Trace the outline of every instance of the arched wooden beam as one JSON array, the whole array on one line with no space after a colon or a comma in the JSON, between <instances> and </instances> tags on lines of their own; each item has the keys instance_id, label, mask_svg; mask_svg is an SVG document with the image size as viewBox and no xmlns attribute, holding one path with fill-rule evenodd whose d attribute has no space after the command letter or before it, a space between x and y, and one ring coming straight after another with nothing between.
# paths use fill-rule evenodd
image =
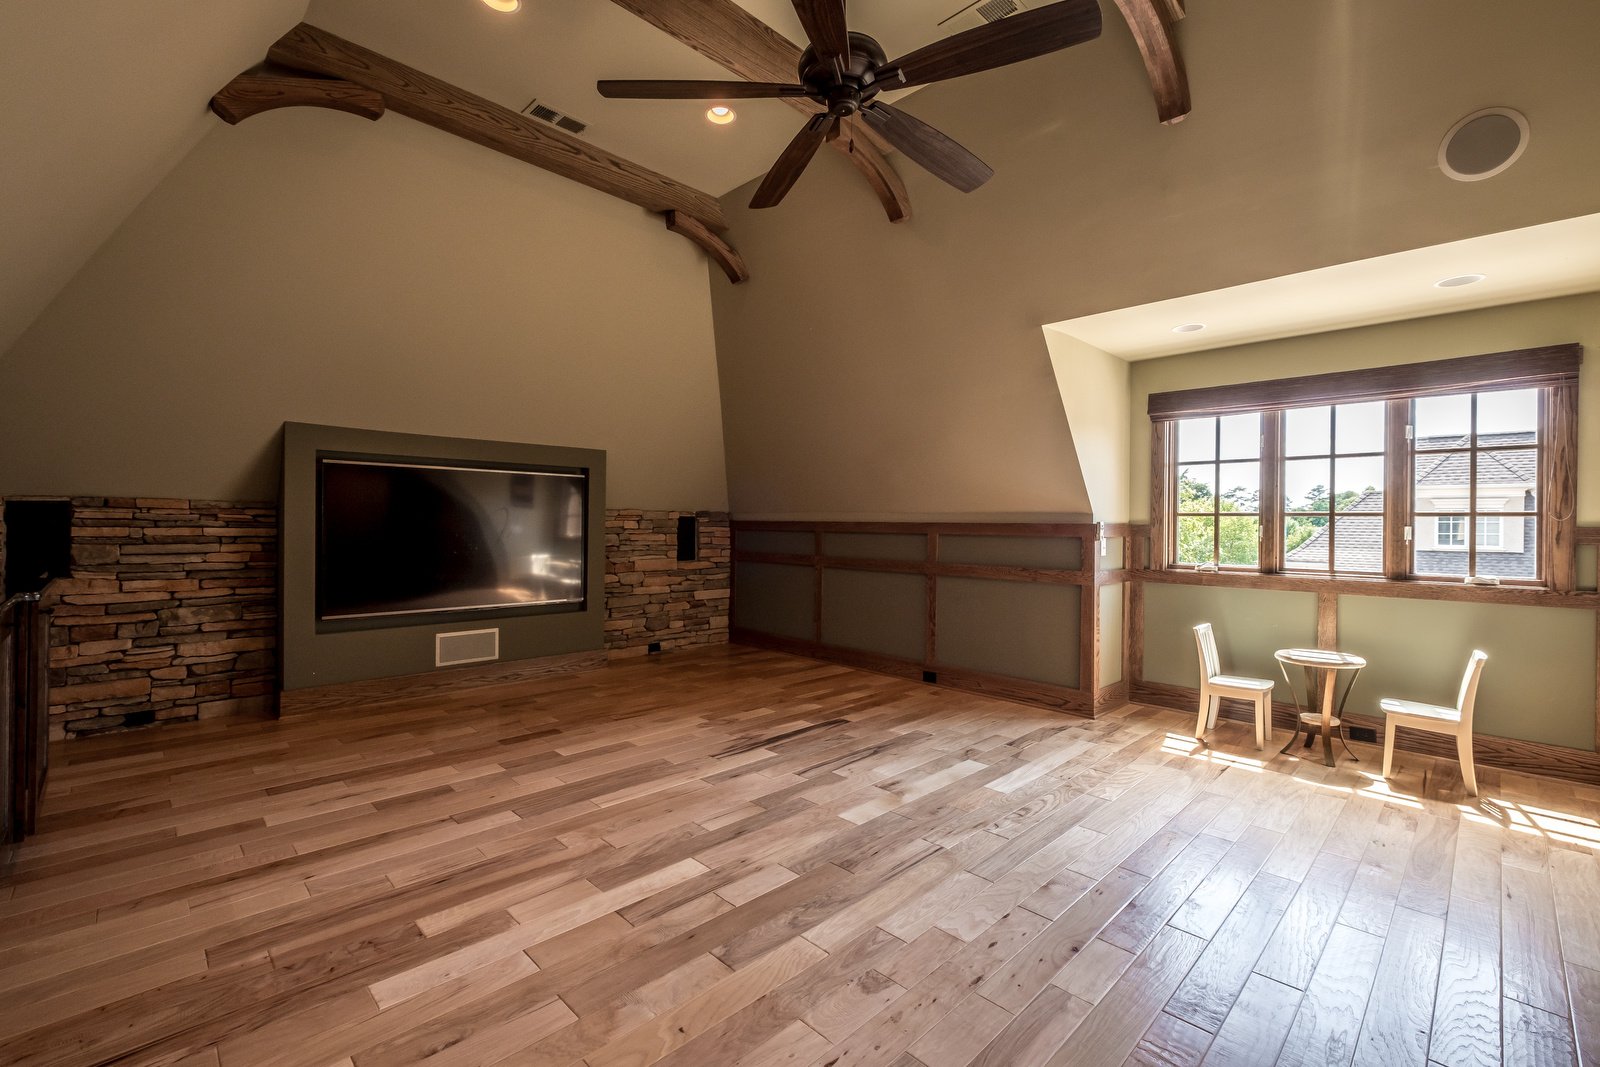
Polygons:
<instances>
[{"instance_id":1,"label":"arched wooden beam","mask_svg":"<svg viewBox=\"0 0 1600 1067\"><path fill-rule=\"evenodd\" d=\"M732 0L613 0L622 7L740 77L761 82L794 82L802 50ZM904 183L885 155L890 148L875 131L853 120L848 123L850 136L836 138L831 146L844 154L868 181L892 223L911 217L911 209ZM784 102L809 115L823 110L810 99L788 98Z\"/></svg>"},{"instance_id":2,"label":"arched wooden beam","mask_svg":"<svg viewBox=\"0 0 1600 1067\"><path fill-rule=\"evenodd\" d=\"M750 278L748 269L740 253L697 219L670 209L664 215L668 229L684 236L705 250L722 269L733 284L738 284Z\"/></svg>"},{"instance_id":3,"label":"arched wooden beam","mask_svg":"<svg viewBox=\"0 0 1600 1067\"><path fill-rule=\"evenodd\" d=\"M837 138L831 143L834 149L843 153L865 178L880 202L890 222L897 223L909 218L911 213L909 198L903 180L876 145L875 135L868 137L869 127L853 118L845 122L847 136Z\"/></svg>"},{"instance_id":4,"label":"arched wooden beam","mask_svg":"<svg viewBox=\"0 0 1600 1067\"><path fill-rule=\"evenodd\" d=\"M210 109L229 124L236 124L259 113L280 108L303 106L333 109L376 121L386 112L381 93L338 78L320 78L291 72L252 70L238 75L211 98Z\"/></svg>"},{"instance_id":5,"label":"arched wooden beam","mask_svg":"<svg viewBox=\"0 0 1600 1067\"><path fill-rule=\"evenodd\" d=\"M1164 124L1172 124L1182 120L1191 110L1190 92L1183 60L1173 32L1173 17L1181 17L1183 10L1180 0L1115 0L1134 35L1150 79L1160 121Z\"/></svg>"}]
</instances>

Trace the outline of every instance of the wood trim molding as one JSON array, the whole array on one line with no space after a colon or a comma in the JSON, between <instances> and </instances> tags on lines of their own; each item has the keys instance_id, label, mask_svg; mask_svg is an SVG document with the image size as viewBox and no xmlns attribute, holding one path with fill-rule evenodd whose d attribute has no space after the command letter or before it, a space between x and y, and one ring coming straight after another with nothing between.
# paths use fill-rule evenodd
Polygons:
<instances>
[{"instance_id":1,"label":"wood trim molding","mask_svg":"<svg viewBox=\"0 0 1600 1067\"><path fill-rule=\"evenodd\" d=\"M1600 784L1600 753L1479 733L1474 736L1474 761L1521 773L1557 777L1589 784ZM1193 713L1198 708L1198 691L1192 688L1137 681L1131 689L1134 702ZM1402 728L1396 735L1396 748L1454 761L1456 755L1454 738ZM1253 721L1249 704L1224 699L1222 715L1227 718L1245 722ZM1381 738L1384 728L1383 719L1352 712L1343 716L1348 725L1375 729ZM1274 701L1274 725L1292 729L1294 712L1292 705ZM1381 767L1381 750L1375 750L1376 757Z\"/></svg>"},{"instance_id":2,"label":"wood trim molding","mask_svg":"<svg viewBox=\"0 0 1600 1067\"><path fill-rule=\"evenodd\" d=\"M1385 577L1391 580L1406 580L1411 570L1411 544L1405 538L1405 528L1412 524L1412 464L1408 462L1388 462L1387 457L1410 456L1410 444L1406 432L1410 417L1410 402L1405 400L1392 400L1387 402L1385 414L1384 517L1382 556Z\"/></svg>"},{"instance_id":3,"label":"wood trim molding","mask_svg":"<svg viewBox=\"0 0 1600 1067\"><path fill-rule=\"evenodd\" d=\"M727 229L718 199L523 116L514 111L306 23L299 24L272 45L267 55L271 63L345 80L379 93L390 110L656 212L675 211L694 219L714 232Z\"/></svg>"},{"instance_id":4,"label":"wood trim molding","mask_svg":"<svg viewBox=\"0 0 1600 1067\"><path fill-rule=\"evenodd\" d=\"M1582 345L1568 344L1377 368L1150 394L1147 414L1157 422L1187 417L1257 411L1272 408L1340 402L1373 401L1472 390L1491 386L1523 388L1575 383L1582 358Z\"/></svg>"},{"instance_id":5,"label":"wood trim molding","mask_svg":"<svg viewBox=\"0 0 1600 1067\"><path fill-rule=\"evenodd\" d=\"M1578 526L1575 532L1575 544L1582 545L1600 545L1600 526Z\"/></svg>"},{"instance_id":6,"label":"wood trim molding","mask_svg":"<svg viewBox=\"0 0 1600 1067\"><path fill-rule=\"evenodd\" d=\"M1170 569L1140 571L1133 577L1136 583L1175 584L1234 588L1298 591L1341 595L1443 601L1497 603L1530 606L1590 609L1600 608L1600 592L1561 592L1530 586L1471 587L1460 583L1417 580L1396 581L1380 578L1337 578L1226 572L1208 573Z\"/></svg>"},{"instance_id":7,"label":"wood trim molding","mask_svg":"<svg viewBox=\"0 0 1600 1067\"><path fill-rule=\"evenodd\" d=\"M797 79L802 49L731 0L613 0L618 5L736 75L751 81L789 83ZM845 135L830 143L864 175L891 222L901 222L912 214L905 185L886 157L891 146L865 124L852 120L845 124ZM803 114L818 114L823 108L807 98L791 98L784 101Z\"/></svg>"},{"instance_id":8,"label":"wood trim molding","mask_svg":"<svg viewBox=\"0 0 1600 1067\"><path fill-rule=\"evenodd\" d=\"M235 125L257 114L285 107L315 107L339 111L375 121L386 112L382 95L376 91L341 78L313 77L300 72L253 69L237 76L210 98L210 109L228 124Z\"/></svg>"},{"instance_id":9,"label":"wood trim molding","mask_svg":"<svg viewBox=\"0 0 1600 1067\"><path fill-rule=\"evenodd\" d=\"M749 279L750 274L742 255L722 238L698 219L675 210L670 210L664 213L667 229L684 236L703 249L724 272L732 284L739 284Z\"/></svg>"},{"instance_id":10,"label":"wood trim molding","mask_svg":"<svg viewBox=\"0 0 1600 1067\"><path fill-rule=\"evenodd\" d=\"M1542 437L1546 444L1545 460L1548 469L1541 488L1542 500L1544 572L1549 587L1556 592L1569 593L1577 589L1576 553L1578 530L1576 518L1578 489L1578 389L1574 381L1552 387L1544 397Z\"/></svg>"},{"instance_id":11,"label":"wood trim molding","mask_svg":"<svg viewBox=\"0 0 1600 1067\"><path fill-rule=\"evenodd\" d=\"M765 552L740 549L732 554L736 562L762 563L792 566L805 566L829 569L914 574L936 577L957 577L1051 585L1061 585L1087 587L1095 584L1096 576L1085 570L1052 569L1002 564L968 564L931 561L828 556Z\"/></svg>"},{"instance_id":12,"label":"wood trim molding","mask_svg":"<svg viewBox=\"0 0 1600 1067\"><path fill-rule=\"evenodd\" d=\"M1151 85L1160 122L1169 125L1181 121L1191 110L1190 91L1183 58L1175 37L1173 19L1182 17L1181 4L1175 17L1172 9L1178 0L1115 0L1132 33L1144 63Z\"/></svg>"},{"instance_id":13,"label":"wood trim molding","mask_svg":"<svg viewBox=\"0 0 1600 1067\"><path fill-rule=\"evenodd\" d=\"M794 520L763 520L733 519L731 525L735 533L747 531L845 533L932 534L1031 537L1052 536L1073 537L1092 540L1096 537L1096 525L1091 522L1045 523L1035 522L957 522Z\"/></svg>"}]
</instances>

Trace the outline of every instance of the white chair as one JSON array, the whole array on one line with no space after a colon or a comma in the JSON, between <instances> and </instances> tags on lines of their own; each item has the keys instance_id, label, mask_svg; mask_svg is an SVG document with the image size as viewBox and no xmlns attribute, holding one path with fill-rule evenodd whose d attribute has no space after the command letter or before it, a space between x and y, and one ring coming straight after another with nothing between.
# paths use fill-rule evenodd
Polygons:
<instances>
[{"instance_id":1,"label":"white chair","mask_svg":"<svg viewBox=\"0 0 1600 1067\"><path fill-rule=\"evenodd\" d=\"M1261 750L1272 737L1272 695L1275 683L1271 680L1221 674L1218 651L1211 624L1203 623L1194 627L1200 666L1201 679L1198 715L1195 736L1200 740L1217 722L1222 697L1248 700L1254 704L1256 746Z\"/></svg>"},{"instance_id":2,"label":"white chair","mask_svg":"<svg viewBox=\"0 0 1600 1067\"><path fill-rule=\"evenodd\" d=\"M1383 698L1379 704L1386 717L1383 777L1389 778L1392 767L1396 726L1402 726L1455 736L1461 771L1468 793L1478 796L1472 748L1472 727L1475 698L1487 654L1480 650L1473 650L1461 682L1456 707L1449 707L1393 698Z\"/></svg>"}]
</instances>

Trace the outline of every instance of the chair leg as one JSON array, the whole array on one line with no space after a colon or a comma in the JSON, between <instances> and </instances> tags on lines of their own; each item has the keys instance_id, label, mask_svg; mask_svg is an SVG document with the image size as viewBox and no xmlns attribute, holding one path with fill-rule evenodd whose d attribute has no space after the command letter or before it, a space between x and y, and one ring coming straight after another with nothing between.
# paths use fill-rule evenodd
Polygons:
<instances>
[{"instance_id":1,"label":"chair leg","mask_svg":"<svg viewBox=\"0 0 1600 1067\"><path fill-rule=\"evenodd\" d=\"M1208 711L1211 701L1205 689L1202 688L1200 696L1195 730L1194 735L1197 740L1203 739L1207 731L1207 725Z\"/></svg>"},{"instance_id":2,"label":"chair leg","mask_svg":"<svg viewBox=\"0 0 1600 1067\"><path fill-rule=\"evenodd\" d=\"M1479 796L1473 759L1472 740L1470 734L1458 734L1456 740L1461 771L1468 793L1473 796Z\"/></svg>"},{"instance_id":3,"label":"chair leg","mask_svg":"<svg viewBox=\"0 0 1600 1067\"><path fill-rule=\"evenodd\" d=\"M1221 697L1213 695L1210 699L1210 704L1208 721L1209 725L1208 728L1215 728L1220 716Z\"/></svg>"},{"instance_id":4,"label":"chair leg","mask_svg":"<svg viewBox=\"0 0 1600 1067\"><path fill-rule=\"evenodd\" d=\"M1257 696L1254 709L1254 724L1256 747L1260 750L1265 748L1267 735L1265 731L1270 728L1267 719L1264 702L1261 698Z\"/></svg>"},{"instance_id":5,"label":"chair leg","mask_svg":"<svg viewBox=\"0 0 1600 1067\"><path fill-rule=\"evenodd\" d=\"M1383 765L1382 776L1386 779L1391 776L1395 741L1396 725L1393 719L1386 720Z\"/></svg>"}]
</instances>

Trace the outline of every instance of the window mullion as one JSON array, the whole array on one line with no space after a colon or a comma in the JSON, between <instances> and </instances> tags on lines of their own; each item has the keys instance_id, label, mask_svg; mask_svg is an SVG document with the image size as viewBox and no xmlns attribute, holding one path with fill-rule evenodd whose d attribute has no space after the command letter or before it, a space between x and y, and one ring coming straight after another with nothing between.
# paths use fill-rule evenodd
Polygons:
<instances>
[{"instance_id":1,"label":"window mullion","mask_svg":"<svg viewBox=\"0 0 1600 1067\"><path fill-rule=\"evenodd\" d=\"M1260 570L1264 573L1280 573L1284 568L1284 533L1285 527L1283 494L1284 458L1284 413L1281 409L1264 412L1262 418L1261 483L1259 508L1261 533Z\"/></svg>"},{"instance_id":2,"label":"window mullion","mask_svg":"<svg viewBox=\"0 0 1600 1067\"><path fill-rule=\"evenodd\" d=\"M1403 579L1409 576L1412 568L1411 549L1415 542L1415 530L1410 545L1405 540L1405 527L1413 525L1411 480L1413 442L1408 439L1407 431L1411 418L1411 402L1407 400L1389 400L1386 405L1386 444L1384 460L1383 573L1388 579Z\"/></svg>"}]
</instances>

